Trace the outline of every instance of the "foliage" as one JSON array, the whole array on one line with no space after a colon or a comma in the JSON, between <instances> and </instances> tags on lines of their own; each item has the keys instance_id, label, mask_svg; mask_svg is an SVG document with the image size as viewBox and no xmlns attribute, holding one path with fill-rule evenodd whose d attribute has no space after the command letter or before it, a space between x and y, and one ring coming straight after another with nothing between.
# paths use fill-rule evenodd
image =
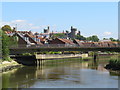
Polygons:
<instances>
[{"instance_id":1,"label":"foliage","mask_svg":"<svg viewBox=\"0 0 120 90\"><path fill-rule=\"evenodd\" d=\"M108 40L108 38L103 38L103 40Z\"/></svg>"},{"instance_id":2,"label":"foliage","mask_svg":"<svg viewBox=\"0 0 120 90\"><path fill-rule=\"evenodd\" d=\"M108 38L112 41L116 41L116 39L112 38Z\"/></svg>"},{"instance_id":3,"label":"foliage","mask_svg":"<svg viewBox=\"0 0 120 90\"><path fill-rule=\"evenodd\" d=\"M106 40L117 41L118 43L119 39L115 39L111 37L112 38L103 38L103 40Z\"/></svg>"},{"instance_id":4,"label":"foliage","mask_svg":"<svg viewBox=\"0 0 120 90\"><path fill-rule=\"evenodd\" d=\"M116 55L111 57L109 61L109 64L106 65L106 68L109 69L116 70L120 70L120 58L119 57L120 55L118 53L118 58Z\"/></svg>"},{"instance_id":5,"label":"foliage","mask_svg":"<svg viewBox=\"0 0 120 90\"><path fill-rule=\"evenodd\" d=\"M53 34L53 38L64 38L65 36L65 34L63 33L56 33L58 34Z\"/></svg>"},{"instance_id":6,"label":"foliage","mask_svg":"<svg viewBox=\"0 0 120 90\"><path fill-rule=\"evenodd\" d=\"M4 25L1 29L4 31L12 31L11 27L8 25Z\"/></svg>"},{"instance_id":7,"label":"foliage","mask_svg":"<svg viewBox=\"0 0 120 90\"><path fill-rule=\"evenodd\" d=\"M5 61L12 61L14 59L12 59L8 56L5 57L4 56L2 60Z\"/></svg>"},{"instance_id":8,"label":"foliage","mask_svg":"<svg viewBox=\"0 0 120 90\"><path fill-rule=\"evenodd\" d=\"M14 44L14 46L18 45L17 38L16 36L11 36L13 37L9 37L10 42L9 40L9 46L13 46Z\"/></svg>"},{"instance_id":9,"label":"foliage","mask_svg":"<svg viewBox=\"0 0 120 90\"><path fill-rule=\"evenodd\" d=\"M1 49L2 47L2 52L3 60L11 61L9 60L11 60L9 56L9 46L17 44L17 41L13 38L15 37L10 37L7 35L6 35L4 31L0 30L0 38L2 39L2 43L1 41L2 46Z\"/></svg>"},{"instance_id":10,"label":"foliage","mask_svg":"<svg viewBox=\"0 0 120 90\"><path fill-rule=\"evenodd\" d=\"M86 60L86 59L90 60L94 58L92 57L83 57L82 60Z\"/></svg>"},{"instance_id":11,"label":"foliage","mask_svg":"<svg viewBox=\"0 0 120 90\"><path fill-rule=\"evenodd\" d=\"M76 37L74 38L81 40L86 40L86 37L85 37L81 35L76 35Z\"/></svg>"},{"instance_id":12,"label":"foliage","mask_svg":"<svg viewBox=\"0 0 120 90\"><path fill-rule=\"evenodd\" d=\"M82 52L78 51L64 51L63 54L80 54Z\"/></svg>"},{"instance_id":13,"label":"foliage","mask_svg":"<svg viewBox=\"0 0 120 90\"><path fill-rule=\"evenodd\" d=\"M91 51L91 52L88 53L90 56L97 55L99 54L96 52Z\"/></svg>"},{"instance_id":14,"label":"foliage","mask_svg":"<svg viewBox=\"0 0 120 90\"><path fill-rule=\"evenodd\" d=\"M111 65L111 67L116 68L120 70L120 60L116 59L112 59L109 61L109 65Z\"/></svg>"},{"instance_id":15,"label":"foliage","mask_svg":"<svg viewBox=\"0 0 120 90\"><path fill-rule=\"evenodd\" d=\"M30 53L24 53L21 55L26 56L32 56L32 54Z\"/></svg>"},{"instance_id":16,"label":"foliage","mask_svg":"<svg viewBox=\"0 0 120 90\"><path fill-rule=\"evenodd\" d=\"M61 54L63 52L57 52L49 51L51 52L45 51L43 52L37 52L36 55L37 53L42 54Z\"/></svg>"},{"instance_id":17,"label":"foliage","mask_svg":"<svg viewBox=\"0 0 120 90\"><path fill-rule=\"evenodd\" d=\"M87 37L86 40L96 42L100 41L99 40L99 39L97 35L92 35L94 36Z\"/></svg>"},{"instance_id":18,"label":"foliage","mask_svg":"<svg viewBox=\"0 0 120 90\"><path fill-rule=\"evenodd\" d=\"M8 45L9 47L9 41L10 41L8 36L3 32L2 33L2 50L3 60L6 60L8 58L9 54L9 50Z\"/></svg>"}]
</instances>

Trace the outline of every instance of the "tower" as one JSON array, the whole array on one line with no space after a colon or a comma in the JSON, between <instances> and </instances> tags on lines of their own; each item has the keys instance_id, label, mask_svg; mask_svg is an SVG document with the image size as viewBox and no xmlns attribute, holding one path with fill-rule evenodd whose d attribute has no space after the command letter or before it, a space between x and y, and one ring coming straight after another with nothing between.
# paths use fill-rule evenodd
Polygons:
<instances>
[{"instance_id":1,"label":"tower","mask_svg":"<svg viewBox=\"0 0 120 90\"><path fill-rule=\"evenodd\" d=\"M44 33L49 33L50 30L48 29L50 29L48 25L47 29L44 29Z\"/></svg>"},{"instance_id":2,"label":"tower","mask_svg":"<svg viewBox=\"0 0 120 90\"><path fill-rule=\"evenodd\" d=\"M71 25L71 29L70 38L75 38L76 33L77 29L72 27Z\"/></svg>"}]
</instances>

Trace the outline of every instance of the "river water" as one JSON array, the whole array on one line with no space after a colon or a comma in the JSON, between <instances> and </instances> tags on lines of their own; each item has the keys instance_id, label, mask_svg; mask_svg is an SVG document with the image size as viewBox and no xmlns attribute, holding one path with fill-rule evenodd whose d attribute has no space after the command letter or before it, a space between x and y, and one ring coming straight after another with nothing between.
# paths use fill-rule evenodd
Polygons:
<instances>
[{"instance_id":1,"label":"river water","mask_svg":"<svg viewBox=\"0 0 120 90\"><path fill-rule=\"evenodd\" d=\"M104 58L99 60L99 62L98 63L94 63L91 59L91 61L84 60L86 61L81 61L81 59L79 58L77 59L61 60L55 60L51 62L51 61L46 62L42 65L40 67L28 66L21 67L10 71L5 72L2 74L3 80L2 84L3 88L118 88L118 82L119 76L116 74L105 69L104 67L107 62Z\"/></svg>"}]
</instances>

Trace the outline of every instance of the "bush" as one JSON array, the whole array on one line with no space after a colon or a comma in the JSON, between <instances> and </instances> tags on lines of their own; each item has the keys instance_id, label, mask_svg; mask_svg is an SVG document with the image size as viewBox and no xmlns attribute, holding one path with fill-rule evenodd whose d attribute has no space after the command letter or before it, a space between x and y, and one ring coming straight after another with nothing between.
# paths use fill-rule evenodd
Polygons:
<instances>
[{"instance_id":1,"label":"bush","mask_svg":"<svg viewBox=\"0 0 120 90\"><path fill-rule=\"evenodd\" d=\"M11 58L7 56L8 57L3 57L2 61L12 61L12 59Z\"/></svg>"},{"instance_id":2,"label":"bush","mask_svg":"<svg viewBox=\"0 0 120 90\"><path fill-rule=\"evenodd\" d=\"M112 59L110 60L108 66L109 64L109 69L118 70L120 70L120 60L118 59Z\"/></svg>"},{"instance_id":3,"label":"bush","mask_svg":"<svg viewBox=\"0 0 120 90\"><path fill-rule=\"evenodd\" d=\"M32 56L32 54L30 53L24 53L21 55L26 56Z\"/></svg>"}]
</instances>

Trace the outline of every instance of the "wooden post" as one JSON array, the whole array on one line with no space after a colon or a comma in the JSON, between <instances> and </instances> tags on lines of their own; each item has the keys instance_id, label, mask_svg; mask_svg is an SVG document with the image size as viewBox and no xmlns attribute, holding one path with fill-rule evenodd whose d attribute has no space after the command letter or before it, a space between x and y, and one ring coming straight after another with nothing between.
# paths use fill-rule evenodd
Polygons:
<instances>
[{"instance_id":1,"label":"wooden post","mask_svg":"<svg viewBox=\"0 0 120 90\"><path fill-rule=\"evenodd\" d=\"M94 63L96 63L97 55L95 53L93 59L94 57Z\"/></svg>"},{"instance_id":2,"label":"wooden post","mask_svg":"<svg viewBox=\"0 0 120 90\"><path fill-rule=\"evenodd\" d=\"M40 66L40 58L38 61L38 65Z\"/></svg>"},{"instance_id":3,"label":"wooden post","mask_svg":"<svg viewBox=\"0 0 120 90\"><path fill-rule=\"evenodd\" d=\"M35 66L37 66L37 64L38 60L36 58L35 62Z\"/></svg>"}]
</instances>

